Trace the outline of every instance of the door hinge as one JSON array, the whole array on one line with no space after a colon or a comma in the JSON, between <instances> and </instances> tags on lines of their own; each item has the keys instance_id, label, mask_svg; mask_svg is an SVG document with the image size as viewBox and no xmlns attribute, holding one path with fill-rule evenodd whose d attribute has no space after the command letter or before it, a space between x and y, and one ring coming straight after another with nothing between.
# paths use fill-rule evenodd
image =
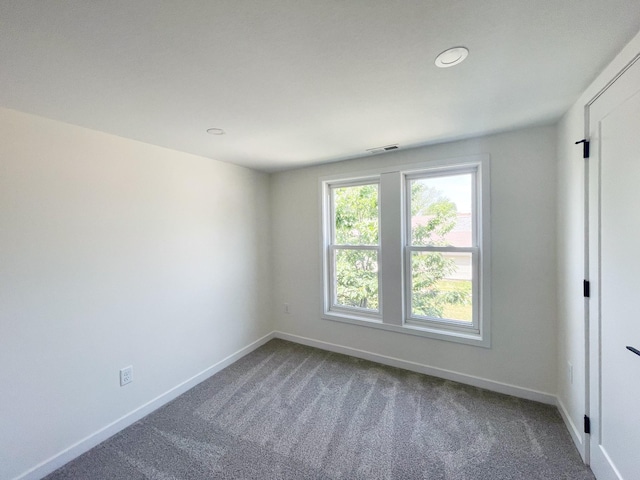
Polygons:
<instances>
[{"instance_id":1,"label":"door hinge","mask_svg":"<svg viewBox=\"0 0 640 480\"><path fill-rule=\"evenodd\" d=\"M591 297L590 296L590 282L586 280L583 280L583 296L587 298Z\"/></svg>"},{"instance_id":2,"label":"door hinge","mask_svg":"<svg viewBox=\"0 0 640 480\"><path fill-rule=\"evenodd\" d=\"M589 145L590 147L590 143L587 139L583 139L574 143L577 144L575 145L582 143L583 145L583 158L585 159L589 158L590 152Z\"/></svg>"},{"instance_id":3,"label":"door hinge","mask_svg":"<svg viewBox=\"0 0 640 480\"><path fill-rule=\"evenodd\" d=\"M584 417L584 433L589 434L591 433L591 428L590 419L586 414Z\"/></svg>"}]
</instances>

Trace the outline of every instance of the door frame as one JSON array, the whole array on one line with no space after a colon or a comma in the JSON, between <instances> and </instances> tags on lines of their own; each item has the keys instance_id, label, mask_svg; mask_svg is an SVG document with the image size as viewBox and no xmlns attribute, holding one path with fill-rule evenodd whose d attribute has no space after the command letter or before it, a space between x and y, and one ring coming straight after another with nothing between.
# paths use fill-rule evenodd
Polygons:
<instances>
[{"instance_id":1,"label":"door frame","mask_svg":"<svg viewBox=\"0 0 640 480\"><path fill-rule=\"evenodd\" d=\"M593 367L591 360L592 345L600 342L599 325L592 325L591 315L599 312L600 287L599 283L600 225L600 190L599 166L590 161L595 156L589 155L584 161L583 169L584 209L584 279L588 281L590 286L590 296L584 298L584 351L585 413L591 420L595 419L599 430L600 420L598 412L593 411L591 399L592 393L591 376ZM591 124L590 117L592 105L633 66L640 61L640 51L608 81L584 106L584 139L590 142L591 130ZM584 451L584 460L587 465L591 465L591 435L585 433L583 445ZM593 176L597 171L598 177Z\"/></svg>"}]
</instances>

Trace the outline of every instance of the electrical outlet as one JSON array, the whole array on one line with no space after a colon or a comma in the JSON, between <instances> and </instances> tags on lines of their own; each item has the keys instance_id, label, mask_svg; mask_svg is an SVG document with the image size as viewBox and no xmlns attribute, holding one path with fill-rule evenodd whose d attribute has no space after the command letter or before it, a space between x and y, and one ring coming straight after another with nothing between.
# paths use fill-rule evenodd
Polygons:
<instances>
[{"instance_id":1,"label":"electrical outlet","mask_svg":"<svg viewBox=\"0 0 640 480\"><path fill-rule=\"evenodd\" d=\"M133 381L133 368L132 366L128 366L121 369L120 370L120 386L123 386Z\"/></svg>"},{"instance_id":2,"label":"electrical outlet","mask_svg":"<svg viewBox=\"0 0 640 480\"><path fill-rule=\"evenodd\" d=\"M289 314L290 312L290 307L288 303L284 303L284 313Z\"/></svg>"}]
</instances>

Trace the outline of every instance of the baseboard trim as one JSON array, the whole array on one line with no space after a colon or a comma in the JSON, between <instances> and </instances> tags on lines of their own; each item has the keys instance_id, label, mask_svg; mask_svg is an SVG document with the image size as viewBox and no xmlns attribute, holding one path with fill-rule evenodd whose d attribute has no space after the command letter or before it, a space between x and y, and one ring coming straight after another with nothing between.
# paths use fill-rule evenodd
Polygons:
<instances>
[{"instance_id":1,"label":"baseboard trim","mask_svg":"<svg viewBox=\"0 0 640 480\"><path fill-rule=\"evenodd\" d=\"M573 440L584 459L584 450L581 435L569 416L561 401L551 394L478 377L366 351L278 331L274 331L262 337L146 403L18 476L12 480L37 480L45 476L161 407L200 383L271 340L277 338L337 353L344 354L403 369L433 376L529 400L557 406Z\"/></svg>"},{"instance_id":2,"label":"baseboard trim","mask_svg":"<svg viewBox=\"0 0 640 480\"><path fill-rule=\"evenodd\" d=\"M579 429L573 421L560 397L557 397L557 407L563 420L578 451L583 460L586 461L584 443L583 436Z\"/></svg>"},{"instance_id":3,"label":"baseboard trim","mask_svg":"<svg viewBox=\"0 0 640 480\"><path fill-rule=\"evenodd\" d=\"M36 480L40 479L124 429L136 422L195 386L266 343L274 337L275 333L271 332L223 359L190 378L125 415L46 460L16 477L12 480Z\"/></svg>"},{"instance_id":4,"label":"baseboard trim","mask_svg":"<svg viewBox=\"0 0 640 480\"><path fill-rule=\"evenodd\" d=\"M513 396L552 405L557 404L555 395L512 385L470 375L417 363L375 353L295 335L274 330L274 338L277 338L338 353L344 354L376 362L382 364L429 375Z\"/></svg>"}]
</instances>

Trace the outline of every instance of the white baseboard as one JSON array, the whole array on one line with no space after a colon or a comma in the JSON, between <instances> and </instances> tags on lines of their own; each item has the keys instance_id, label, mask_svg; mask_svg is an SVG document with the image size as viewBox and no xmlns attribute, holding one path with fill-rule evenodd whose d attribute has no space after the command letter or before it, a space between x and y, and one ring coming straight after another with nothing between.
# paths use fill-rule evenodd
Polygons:
<instances>
[{"instance_id":1,"label":"white baseboard","mask_svg":"<svg viewBox=\"0 0 640 480\"><path fill-rule=\"evenodd\" d=\"M266 343L274 337L273 332L266 335L218 362L125 415L55 455L16 477L12 480L35 480L40 479L114 435L187 391Z\"/></svg>"},{"instance_id":2,"label":"white baseboard","mask_svg":"<svg viewBox=\"0 0 640 480\"><path fill-rule=\"evenodd\" d=\"M570 434L573 441L577 448L580 455L584 461L586 461L585 454L585 448L582 434L571 418L564 404L561 399L557 396L557 407L564 422Z\"/></svg>"},{"instance_id":3,"label":"white baseboard","mask_svg":"<svg viewBox=\"0 0 640 480\"><path fill-rule=\"evenodd\" d=\"M257 340L132 411L13 479L14 480L36 480L45 476L139 420L266 343L273 338L277 338L334 352L344 354L403 369L433 376L521 398L558 406L561 414L579 451L583 455L582 437L566 412L564 406L554 395L487 379L438 368L362 350L312 339L282 332L274 331Z\"/></svg>"},{"instance_id":4,"label":"white baseboard","mask_svg":"<svg viewBox=\"0 0 640 480\"><path fill-rule=\"evenodd\" d=\"M274 331L274 337L309 346L368 360L382 364L437 377L517 397L556 406L556 395L524 388L483 378L434 367L362 350L303 337L282 332Z\"/></svg>"}]
</instances>

